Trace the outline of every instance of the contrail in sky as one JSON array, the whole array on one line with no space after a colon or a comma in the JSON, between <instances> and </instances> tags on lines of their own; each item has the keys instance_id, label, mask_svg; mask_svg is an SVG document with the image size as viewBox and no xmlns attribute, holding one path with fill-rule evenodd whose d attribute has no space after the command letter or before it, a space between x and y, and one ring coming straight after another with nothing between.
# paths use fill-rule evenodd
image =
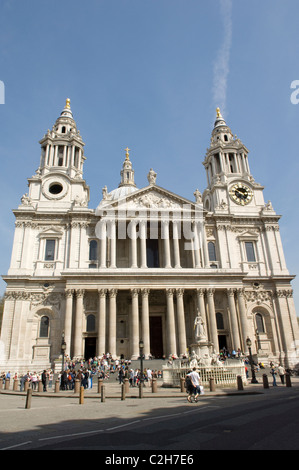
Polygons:
<instances>
[{"instance_id":1,"label":"contrail in sky","mask_svg":"<svg viewBox=\"0 0 299 470\"><path fill-rule=\"evenodd\" d=\"M220 6L224 32L224 36L214 65L213 88L213 102L216 108L219 106L223 117L225 114L226 103L227 85L229 70L229 62L232 43L232 0L220 0Z\"/></svg>"}]
</instances>

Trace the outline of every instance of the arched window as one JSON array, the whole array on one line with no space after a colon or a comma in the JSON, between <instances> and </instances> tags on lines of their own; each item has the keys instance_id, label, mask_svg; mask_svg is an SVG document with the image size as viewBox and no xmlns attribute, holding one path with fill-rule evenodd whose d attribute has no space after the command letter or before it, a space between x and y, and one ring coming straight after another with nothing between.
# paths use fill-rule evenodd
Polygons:
<instances>
[{"instance_id":1,"label":"arched window","mask_svg":"<svg viewBox=\"0 0 299 470\"><path fill-rule=\"evenodd\" d=\"M220 330L224 330L224 325L223 314L219 312L216 313L216 317L217 329Z\"/></svg>"},{"instance_id":2,"label":"arched window","mask_svg":"<svg viewBox=\"0 0 299 470\"><path fill-rule=\"evenodd\" d=\"M90 241L89 250L89 259L90 261L95 260L97 260L97 246L98 248L97 242L96 240L92 240Z\"/></svg>"},{"instance_id":3,"label":"arched window","mask_svg":"<svg viewBox=\"0 0 299 470\"><path fill-rule=\"evenodd\" d=\"M39 336L42 338L47 338L49 335L49 317L45 316L42 316L40 322L40 332Z\"/></svg>"},{"instance_id":4,"label":"arched window","mask_svg":"<svg viewBox=\"0 0 299 470\"><path fill-rule=\"evenodd\" d=\"M208 245L209 260L211 261L215 261L217 260L216 255L215 243L213 242L209 242Z\"/></svg>"},{"instance_id":5,"label":"arched window","mask_svg":"<svg viewBox=\"0 0 299 470\"><path fill-rule=\"evenodd\" d=\"M95 331L95 315L91 314L87 316L86 330L87 332L91 332Z\"/></svg>"},{"instance_id":6,"label":"arched window","mask_svg":"<svg viewBox=\"0 0 299 470\"><path fill-rule=\"evenodd\" d=\"M265 331L263 318L262 314L258 313L257 313L255 317L256 319L256 326L259 334L260 333L264 333Z\"/></svg>"}]
</instances>

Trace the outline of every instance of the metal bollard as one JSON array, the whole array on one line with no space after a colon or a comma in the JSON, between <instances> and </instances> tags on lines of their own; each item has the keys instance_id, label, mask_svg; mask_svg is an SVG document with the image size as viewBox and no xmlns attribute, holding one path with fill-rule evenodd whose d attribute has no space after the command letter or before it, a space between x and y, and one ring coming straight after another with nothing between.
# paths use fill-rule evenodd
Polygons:
<instances>
[{"instance_id":1,"label":"metal bollard","mask_svg":"<svg viewBox=\"0 0 299 470\"><path fill-rule=\"evenodd\" d=\"M74 392L76 394L78 394L80 390L80 381L79 379L75 379Z\"/></svg>"},{"instance_id":2,"label":"metal bollard","mask_svg":"<svg viewBox=\"0 0 299 470\"><path fill-rule=\"evenodd\" d=\"M237 377L237 389L240 391L244 390L242 378L239 374Z\"/></svg>"},{"instance_id":3,"label":"metal bollard","mask_svg":"<svg viewBox=\"0 0 299 470\"><path fill-rule=\"evenodd\" d=\"M143 383L141 382L140 381L138 386L139 388L139 398L143 398Z\"/></svg>"},{"instance_id":4,"label":"metal bollard","mask_svg":"<svg viewBox=\"0 0 299 470\"><path fill-rule=\"evenodd\" d=\"M154 377L152 380L152 393L157 393L157 381Z\"/></svg>"},{"instance_id":5,"label":"metal bollard","mask_svg":"<svg viewBox=\"0 0 299 470\"><path fill-rule=\"evenodd\" d=\"M185 392L185 379L186 378L182 377L181 376L180 381L181 392Z\"/></svg>"},{"instance_id":6,"label":"metal bollard","mask_svg":"<svg viewBox=\"0 0 299 470\"><path fill-rule=\"evenodd\" d=\"M263 388L265 389L269 389L269 384L267 374L263 374Z\"/></svg>"},{"instance_id":7,"label":"metal bollard","mask_svg":"<svg viewBox=\"0 0 299 470\"><path fill-rule=\"evenodd\" d=\"M55 383L55 393L59 393L60 385L59 380L56 380Z\"/></svg>"},{"instance_id":8,"label":"metal bollard","mask_svg":"<svg viewBox=\"0 0 299 470\"><path fill-rule=\"evenodd\" d=\"M125 399L125 384L122 384L121 387L121 400L124 401Z\"/></svg>"},{"instance_id":9,"label":"metal bollard","mask_svg":"<svg viewBox=\"0 0 299 470\"><path fill-rule=\"evenodd\" d=\"M210 391L213 392L216 390L215 383L215 382L214 378L210 378Z\"/></svg>"},{"instance_id":10,"label":"metal bollard","mask_svg":"<svg viewBox=\"0 0 299 470\"><path fill-rule=\"evenodd\" d=\"M291 380L291 375L289 374L287 374L285 375L286 379L286 387L292 387Z\"/></svg>"},{"instance_id":11,"label":"metal bollard","mask_svg":"<svg viewBox=\"0 0 299 470\"><path fill-rule=\"evenodd\" d=\"M105 402L105 387L106 386L102 385L101 390L101 402Z\"/></svg>"},{"instance_id":12,"label":"metal bollard","mask_svg":"<svg viewBox=\"0 0 299 470\"><path fill-rule=\"evenodd\" d=\"M98 379L98 393L101 393L101 388L103 385L103 379Z\"/></svg>"},{"instance_id":13,"label":"metal bollard","mask_svg":"<svg viewBox=\"0 0 299 470\"><path fill-rule=\"evenodd\" d=\"M82 386L80 387L79 400L79 404L84 404L84 387Z\"/></svg>"},{"instance_id":14,"label":"metal bollard","mask_svg":"<svg viewBox=\"0 0 299 470\"><path fill-rule=\"evenodd\" d=\"M25 409L30 409L31 407L32 391L32 389L30 388L28 388L27 393L25 407Z\"/></svg>"},{"instance_id":15,"label":"metal bollard","mask_svg":"<svg viewBox=\"0 0 299 470\"><path fill-rule=\"evenodd\" d=\"M126 378L124 380L125 389L125 393L128 393L129 391L129 387L130 389L129 384L129 380L130 379Z\"/></svg>"}]
</instances>

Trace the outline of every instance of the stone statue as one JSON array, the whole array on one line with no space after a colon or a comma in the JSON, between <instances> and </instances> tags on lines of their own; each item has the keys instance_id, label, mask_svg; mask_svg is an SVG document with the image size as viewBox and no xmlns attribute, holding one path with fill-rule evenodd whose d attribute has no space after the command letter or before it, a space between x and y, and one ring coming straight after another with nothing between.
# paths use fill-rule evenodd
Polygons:
<instances>
[{"instance_id":1,"label":"stone statue","mask_svg":"<svg viewBox=\"0 0 299 470\"><path fill-rule=\"evenodd\" d=\"M156 183L156 181L157 173L151 168L147 176L148 181L150 185L155 185Z\"/></svg>"},{"instance_id":2,"label":"stone statue","mask_svg":"<svg viewBox=\"0 0 299 470\"><path fill-rule=\"evenodd\" d=\"M196 189L196 192L195 190L194 194L196 200L196 203L202 203L202 195L198 189Z\"/></svg>"},{"instance_id":3,"label":"stone statue","mask_svg":"<svg viewBox=\"0 0 299 470\"><path fill-rule=\"evenodd\" d=\"M198 341L202 340L207 339L204 321L203 320L201 315L200 314L199 310L198 308L197 316L195 319L194 323L195 335L195 340Z\"/></svg>"}]
</instances>

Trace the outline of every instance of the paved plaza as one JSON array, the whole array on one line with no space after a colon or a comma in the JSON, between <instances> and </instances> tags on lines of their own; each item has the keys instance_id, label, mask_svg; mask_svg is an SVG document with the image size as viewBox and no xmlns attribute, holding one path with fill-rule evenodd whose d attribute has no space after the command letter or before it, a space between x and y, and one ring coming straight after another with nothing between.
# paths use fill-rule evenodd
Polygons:
<instances>
[{"instance_id":1,"label":"paved plaza","mask_svg":"<svg viewBox=\"0 0 299 470\"><path fill-rule=\"evenodd\" d=\"M26 408L27 393L11 390L1 390L0 397L0 450L40 448L45 445L54 445L69 439L83 438L88 436L93 437L120 431L123 435L139 426L160 424L171 419L182 419L195 414L220 411L226 403L230 405L237 401L236 397L243 397L256 402L260 399L266 401L276 397L283 401L292 399L299 394L299 377L291 377L291 387L287 387L278 381L278 387L272 387L272 380L269 376L269 389L264 388L262 378L262 371L258 373L258 384L247 384L242 391L235 388L210 390L206 389L199 403L187 403L185 392L181 392L179 388L162 388L162 379L158 380L156 393L152 393L152 388L147 384L143 389L143 397L139 398L139 388L131 387L124 398L122 394L121 387L116 380L104 381L105 391L105 400L101 399L97 383L93 385L93 389L86 389L80 400L80 394L73 391L60 391L55 394L54 387L46 392L33 392L30 408Z\"/></svg>"}]
</instances>

